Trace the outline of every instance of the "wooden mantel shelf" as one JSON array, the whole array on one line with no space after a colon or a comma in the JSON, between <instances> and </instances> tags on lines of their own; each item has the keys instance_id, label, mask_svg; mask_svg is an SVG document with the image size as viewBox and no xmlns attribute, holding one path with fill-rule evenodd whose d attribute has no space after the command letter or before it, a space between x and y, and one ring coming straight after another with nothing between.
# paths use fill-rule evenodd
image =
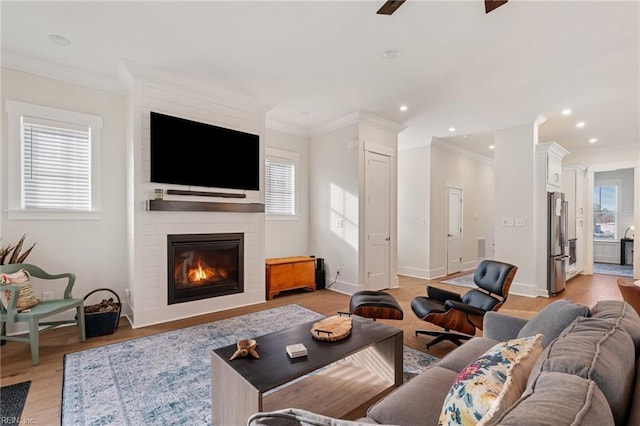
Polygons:
<instances>
[{"instance_id":1,"label":"wooden mantel shelf","mask_svg":"<svg viewBox=\"0 0 640 426\"><path fill-rule=\"evenodd\" d=\"M220 202L181 201L167 200L149 200L147 209L150 211L189 211L212 212L232 212L263 213L265 210L265 205L261 203L242 203Z\"/></svg>"}]
</instances>

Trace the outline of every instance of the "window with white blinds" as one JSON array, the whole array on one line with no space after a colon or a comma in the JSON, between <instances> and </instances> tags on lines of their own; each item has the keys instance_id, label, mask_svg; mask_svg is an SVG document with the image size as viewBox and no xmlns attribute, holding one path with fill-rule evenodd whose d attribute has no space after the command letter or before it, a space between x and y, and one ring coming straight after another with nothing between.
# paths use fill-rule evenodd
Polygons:
<instances>
[{"instance_id":1,"label":"window with white blinds","mask_svg":"<svg viewBox=\"0 0 640 426\"><path fill-rule=\"evenodd\" d=\"M295 203L295 177L297 158L295 154L291 153L293 158L285 158L267 154L266 158L265 177L265 184L266 192L265 196L266 212L269 215L293 216L296 214Z\"/></svg>"},{"instance_id":2,"label":"window with white blinds","mask_svg":"<svg viewBox=\"0 0 640 426\"><path fill-rule=\"evenodd\" d=\"M97 219L101 218L100 207L100 140L103 121L102 117L83 113L16 101L6 100L6 109L8 120L8 204L9 219L45 220L54 219Z\"/></svg>"},{"instance_id":3,"label":"window with white blinds","mask_svg":"<svg viewBox=\"0 0 640 426\"><path fill-rule=\"evenodd\" d=\"M23 198L24 208L76 210L91 210L91 129L85 126L24 116L22 120L23 184Z\"/></svg>"}]
</instances>

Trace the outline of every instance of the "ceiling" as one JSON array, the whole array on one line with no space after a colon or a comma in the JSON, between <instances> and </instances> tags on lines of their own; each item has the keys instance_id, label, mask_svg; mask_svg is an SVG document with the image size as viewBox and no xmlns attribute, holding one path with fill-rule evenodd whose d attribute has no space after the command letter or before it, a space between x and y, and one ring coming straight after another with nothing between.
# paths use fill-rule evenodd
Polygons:
<instances>
[{"instance_id":1,"label":"ceiling","mask_svg":"<svg viewBox=\"0 0 640 426\"><path fill-rule=\"evenodd\" d=\"M434 136L490 156L487 144L494 130L544 119L539 136L540 141L556 141L569 150L597 146L601 149L639 143L640 5L637 1L512 1L485 15L483 0L445 1L408 0L391 16L375 14L384 1L140 1L9 2L1 1L2 65L22 69L37 68L41 74L65 66L75 70L79 76L91 73L104 80L115 80L121 58L211 83L247 95L273 107L266 118L306 131L357 111L366 111L407 126L400 138L402 148L425 144ZM64 36L72 42L63 46L50 40L50 33ZM384 52L393 50L399 53L396 59L385 59ZM568 118L559 112L567 106L574 111ZM587 123L581 130L574 126L579 119ZM409 106L406 112L398 111L401 104ZM598 138L598 142L590 145L589 138Z\"/></svg>"}]
</instances>

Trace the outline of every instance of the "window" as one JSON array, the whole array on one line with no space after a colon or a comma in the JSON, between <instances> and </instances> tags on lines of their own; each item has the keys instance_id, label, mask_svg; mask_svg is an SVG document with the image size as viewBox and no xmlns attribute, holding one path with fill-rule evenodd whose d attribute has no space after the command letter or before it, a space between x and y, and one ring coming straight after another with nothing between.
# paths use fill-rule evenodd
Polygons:
<instances>
[{"instance_id":1,"label":"window","mask_svg":"<svg viewBox=\"0 0 640 426\"><path fill-rule=\"evenodd\" d=\"M296 169L299 158L299 154L287 151L273 149L267 148L266 156L265 181L266 195L265 193L266 213L271 216L295 217L296 213Z\"/></svg>"},{"instance_id":2,"label":"window","mask_svg":"<svg viewBox=\"0 0 640 426\"><path fill-rule=\"evenodd\" d=\"M611 184L605 185L595 185L593 197L594 221L594 239L602 241L613 241L617 239L617 227L618 185Z\"/></svg>"},{"instance_id":3,"label":"window","mask_svg":"<svg viewBox=\"0 0 640 426\"><path fill-rule=\"evenodd\" d=\"M6 107L9 119L9 219L44 219L61 218L78 219L99 217L99 164L98 160L100 135L103 119L95 116L52 108L12 101L7 101Z\"/></svg>"}]
</instances>

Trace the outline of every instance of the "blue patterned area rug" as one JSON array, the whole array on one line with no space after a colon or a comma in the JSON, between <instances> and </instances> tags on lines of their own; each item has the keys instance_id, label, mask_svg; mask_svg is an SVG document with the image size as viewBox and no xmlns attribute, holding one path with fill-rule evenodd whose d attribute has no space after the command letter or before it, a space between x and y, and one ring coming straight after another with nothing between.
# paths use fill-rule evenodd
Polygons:
<instances>
[{"instance_id":1,"label":"blue patterned area rug","mask_svg":"<svg viewBox=\"0 0 640 426\"><path fill-rule=\"evenodd\" d=\"M283 329L289 326L320 319L325 316L297 305L294 304L155 335L65 355L61 425L174 425L178 424L211 425L211 368L210 353L214 349L235 343L241 338L256 337ZM406 380L424 370L439 359L404 345L404 371Z\"/></svg>"},{"instance_id":2,"label":"blue patterned area rug","mask_svg":"<svg viewBox=\"0 0 640 426\"><path fill-rule=\"evenodd\" d=\"M633 277L633 265L624 265L604 263L594 263L593 272L596 274L602 274L620 276L629 277Z\"/></svg>"}]
</instances>

